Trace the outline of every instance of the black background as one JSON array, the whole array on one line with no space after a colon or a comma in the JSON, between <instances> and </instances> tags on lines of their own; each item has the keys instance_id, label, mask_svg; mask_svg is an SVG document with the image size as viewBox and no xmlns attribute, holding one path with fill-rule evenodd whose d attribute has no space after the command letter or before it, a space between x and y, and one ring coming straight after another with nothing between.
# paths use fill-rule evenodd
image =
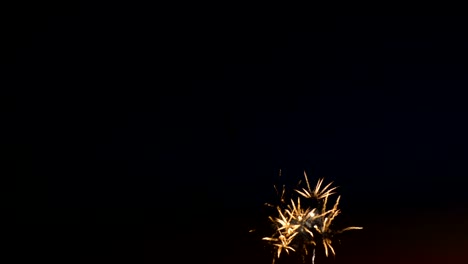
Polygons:
<instances>
[{"instance_id":1,"label":"black background","mask_svg":"<svg viewBox=\"0 0 468 264\"><path fill-rule=\"evenodd\" d=\"M271 263L272 253L263 240L268 213L263 204L275 200L273 185L281 181L293 187L306 171L312 181L324 177L340 186L343 214L337 224L363 226L364 230L349 232L336 247L338 257L325 259L320 251L316 263L464 263L468 258L463 250L468 245L466 183L467 139L465 90L467 86L466 45L462 19L457 17L397 16L334 16L306 18L290 25L271 17L219 13L214 15L187 11L169 15L162 9L128 8L117 4L91 7L71 4L57 7L36 6L29 9L27 19L19 23L12 55L6 59L19 92L16 108L30 123L31 152L26 141L20 144L23 158L18 167L22 173L30 172L41 185L41 196L29 202L47 215L32 217L31 221L49 243L47 257L65 263L110 263L117 260L132 263L176 263L201 259L205 263Z\"/></svg>"}]
</instances>

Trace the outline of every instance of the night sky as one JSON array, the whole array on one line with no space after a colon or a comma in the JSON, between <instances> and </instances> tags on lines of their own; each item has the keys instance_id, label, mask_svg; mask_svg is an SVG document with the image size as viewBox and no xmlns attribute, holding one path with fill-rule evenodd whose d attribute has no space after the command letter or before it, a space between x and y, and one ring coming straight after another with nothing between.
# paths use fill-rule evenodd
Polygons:
<instances>
[{"instance_id":1,"label":"night sky","mask_svg":"<svg viewBox=\"0 0 468 264\"><path fill-rule=\"evenodd\" d=\"M200 260L204 263L271 263L273 253L260 237L267 236L268 210L263 203L276 201L273 184L284 184L294 187L306 171L312 182L323 176L326 182L334 181L342 198L338 226L364 226L363 230L346 232L335 245L337 257L325 259L318 251L317 263L468 263L468 204L466 183L468 154L467 97L466 30L462 27L463 19L455 17L334 17L306 19L290 27L278 21L272 22L250 15L249 19L197 16L166 20L143 10L133 13L102 6L91 9L72 5L60 7L68 12L47 12L22 23L23 33L11 59L11 63L21 94L17 109L32 121L34 146L29 157L32 175L45 175L46 185L40 205L48 215L36 221L52 244L47 252L50 258L65 263L112 263L118 259L128 263L182 263Z\"/></svg>"}]
</instances>

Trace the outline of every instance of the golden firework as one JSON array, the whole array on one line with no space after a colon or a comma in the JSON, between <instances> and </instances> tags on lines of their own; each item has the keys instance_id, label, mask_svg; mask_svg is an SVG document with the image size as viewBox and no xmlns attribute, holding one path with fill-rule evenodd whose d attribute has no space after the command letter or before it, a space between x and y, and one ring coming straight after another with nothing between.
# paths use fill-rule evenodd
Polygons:
<instances>
[{"instance_id":1,"label":"golden firework","mask_svg":"<svg viewBox=\"0 0 468 264\"><path fill-rule=\"evenodd\" d=\"M273 235L269 237L263 237L263 240L270 241L276 250L273 261L280 256L284 250L288 255L290 251L296 252L300 251L307 255L311 248L313 253L312 260L313 264L315 257L315 249L318 244L322 244L327 258L330 250L334 256L336 252L332 246L332 236L350 230L362 229L362 227L349 227L336 231L331 228L333 221L341 211L338 208L341 196L337 198L334 205L331 209L327 209L327 204L330 196L334 194L337 187L332 187L332 182L322 187L324 179L319 179L314 189L311 188L306 173L304 172L306 184L306 188L298 189L293 190L299 194L296 200L291 198L289 203L286 203L284 185L281 194L277 193L280 197L280 201L283 207L277 206L276 208L278 215L277 217L269 217L275 228ZM315 206L311 207L301 207L301 199L312 201Z\"/></svg>"}]
</instances>

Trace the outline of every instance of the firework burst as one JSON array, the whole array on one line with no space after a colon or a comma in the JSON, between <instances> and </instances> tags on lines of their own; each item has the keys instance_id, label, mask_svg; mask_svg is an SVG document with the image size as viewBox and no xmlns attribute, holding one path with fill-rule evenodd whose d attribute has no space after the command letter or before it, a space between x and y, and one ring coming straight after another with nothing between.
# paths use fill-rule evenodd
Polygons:
<instances>
[{"instance_id":1,"label":"firework burst","mask_svg":"<svg viewBox=\"0 0 468 264\"><path fill-rule=\"evenodd\" d=\"M275 185L275 189L280 197L280 202L281 206L276 206L276 217L269 217L274 227L274 233L268 237L263 237L263 240L270 242L275 249L275 253L273 259L273 264L279 258L284 251L287 255L291 252L307 255L312 251L312 263L314 263L315 255L315 250L317 246L323 246L327 258L331 254L335 255L335 251L332 245L332 239L334 235L350 230L362 229L362 227L349 227L339 230L335 230L331 228L333 222L340 212L338 208L341 196L338 196L332 208L328 209L327 204L331 195L335 194L336 187L332 187L332 182L322 187L324 179L319 179L313 190L310 186L308 178L304 171L306 187L294 190L298 195L296 199L292 198L287 201L285 197L285 185L280 195ZM310 205L305 207L300 203Z\"/></svg>"}]
</instances>

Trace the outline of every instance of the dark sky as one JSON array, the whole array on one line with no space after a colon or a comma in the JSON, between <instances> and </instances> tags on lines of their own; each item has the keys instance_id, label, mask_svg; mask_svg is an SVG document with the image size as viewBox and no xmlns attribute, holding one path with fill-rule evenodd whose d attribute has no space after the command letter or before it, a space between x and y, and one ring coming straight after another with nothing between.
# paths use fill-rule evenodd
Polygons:
<instances>
[{"instance_id":1,"label":"dark sky","mask_svg":"<svg viewBox=\"0 0 468 264\"><path fill-rule=\"evenodd\" d=\"M339 17L315 18L300 25L290 27L258 18L246 21L192 16L180 19L165 20L141 10L135 13L101 7L95 9L67 6L64 13L51 11L22 24L24 30L11 61L21 93L18 109L34 121L32 163L44 160L33 174L47 176L44 207L50 216L43 220L56 249L49 253L64 263L100 263L127 258L136 263L176 263L201 259L205 263L272 263L269 249L261 240L268 214L263 204L275 199L273 187L280 180L292 186L307 172L313 182L320 176L336 183L342 196L340 224L364 226L363 230L344 234L335 260L318 258L316 263L463 263L468 262L467 161L468 157L466 89L467 85L466 49L468 45L462 19L455 17ZM33 105L33 111L24 110Z\"/></svg>"}]
</instances>

